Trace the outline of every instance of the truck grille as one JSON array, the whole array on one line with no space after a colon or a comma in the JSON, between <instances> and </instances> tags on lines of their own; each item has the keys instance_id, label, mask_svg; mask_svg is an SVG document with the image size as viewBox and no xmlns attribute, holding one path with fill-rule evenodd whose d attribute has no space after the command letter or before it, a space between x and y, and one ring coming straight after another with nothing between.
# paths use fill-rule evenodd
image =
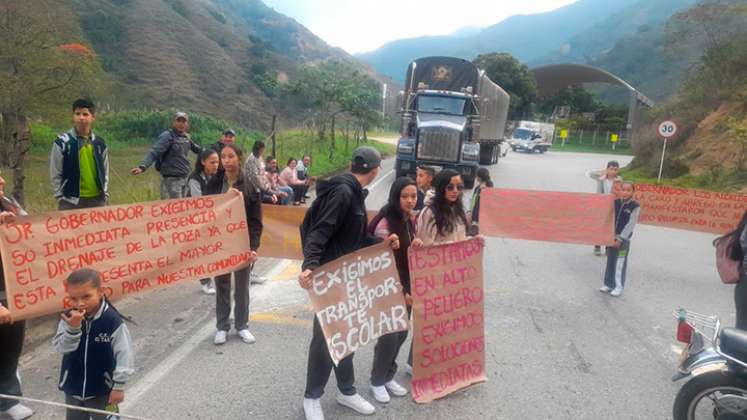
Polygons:
<instances>
[{"instance_id":1,"label":"truck grille","mask_svg":"<svg viewBox=\"0 0 747 420\"><path fill-rule=\"evenodd\" d=\"M423 128L419 130L418 141L417 158L422 159L456 162L459 160L460 148L460 132L441 128Z\"/></svg>"}]
</instances>

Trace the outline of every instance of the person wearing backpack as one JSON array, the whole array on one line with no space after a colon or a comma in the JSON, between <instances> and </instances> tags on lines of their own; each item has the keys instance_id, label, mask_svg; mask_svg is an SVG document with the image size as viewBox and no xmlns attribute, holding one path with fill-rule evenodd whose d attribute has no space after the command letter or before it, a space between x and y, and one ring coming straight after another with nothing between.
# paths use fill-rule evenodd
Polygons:
<instances>
[{"instance_id":1,"label":"person wearing backpack","mask_svg":"<svg viewBox=\"0 0 747 420\"><path fill-rule=\"evenodd\" d=\"M191 170L191 166L188 158L190 149L194 154L199 154L202 148L193 142L188 134L189 124L188 114L182 112L176 112L172 128L162 133L138 167L130 169L133 175L139 175L155 163L156 170L160 172L162 177L161 186L161 199L167 199L182 198L187 196L189 190L188 179Z\"/></svg>"},{"instance_id":2,"label":"person wearing backpack","mask_svg":"<svg viewBox=\"0 0 747 420\"><path fill-rule=\"evenodd\" d=\"M311 288L313 283L313 270L340 257L383 241L367 232L368 222L365 201L368 191L364 188L371 184L380 172L381 156L377 150L363 145L353 151L350 172L334 177L319 186L318 195L305 215L300 231L304 258L302 268L303 272L298 277L299 285L305 289ZM319 320L315 316L313 324L313 337L309 346L306 386L304 394L303 407L306 420L324 420L320 401L331 373L334 369L339 391L337 402L365 416L375 413L375 407L358 394L355 385L353 354L342 359L337 366L333 364ZM399 237L392 233L386 240L394 250L399 249Z\"/></svg>"},{"instance_id":3,"label":"person wearing backpack","mask_svg":"<svg viewBox=\"0 0 747 420\"><path fill-rule=\"evenodd\" d=\"M747 283L745 279L747 272L744 267L747 267L747 256L744 251L747 247L747 211L745 211L736 229L720 237L715 239L713 243L717 250L717 268L723 282L729 284L736 283L734 295L736 314L736 328L742 330L747 330Z\"/></svg>"}]
</instances>

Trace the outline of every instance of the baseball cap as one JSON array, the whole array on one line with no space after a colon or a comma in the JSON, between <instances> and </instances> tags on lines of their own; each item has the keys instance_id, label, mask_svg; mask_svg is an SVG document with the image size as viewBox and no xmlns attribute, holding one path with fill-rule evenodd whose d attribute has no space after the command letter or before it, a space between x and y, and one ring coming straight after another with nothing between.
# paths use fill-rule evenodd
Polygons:
<instances>
[{"instance_id":1,"label":"baseball cap","mask_svg":"<svg viewBox=\"0 0 747 420\"><path fill-rule=\"evenodd\" d=\"M352 156L352 168L357 169L371 169L379 167L381 163L381 155L378 150L368 146L362 146L354 149Z\"/></svg>"},{"instance_id":2,"label":"baseball cap","mask_svg":"<svg viewBox=\"0 0 747 420\"><path fill-rule=\"evenodd\" d=\"M187 113L183 112L176 112L174 116L174 119L183 119L187 120L189 119Z\"/></svg>"},{"instance_id":3,"label":"baseball cap","mask_svg":"<svg viewBox=\"0 0 747 420\"><path fill-rule=\"evenodd\" d=\"M236 136L236 132L232 129L228 128L222 133L225 135L227 135Z\"/></svg>"}]
</instances>

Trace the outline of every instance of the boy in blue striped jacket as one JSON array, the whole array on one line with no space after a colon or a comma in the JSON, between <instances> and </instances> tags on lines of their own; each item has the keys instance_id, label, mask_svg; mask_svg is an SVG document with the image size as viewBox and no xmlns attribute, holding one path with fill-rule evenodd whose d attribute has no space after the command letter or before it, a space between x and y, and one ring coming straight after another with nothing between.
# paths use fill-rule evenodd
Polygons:
<instances>
[{"instance_id":1,"label":"boy in blue striped jacket","mask_svg":"<svg viewBox=\"0 0 747 420\"><path fill-rule=\"evenodd\" d=\"M108 404L116 405L124 400L124 386L128 378L134 371L134 360L129 331L122 317L104 296L99 275L95 270L84 268L71 273L66 282L68 296L72 309L63 313L53 343L56 350L63 355L59 387L65 394L66 404L87 408L104 410ZM66 420L104 420L106 416L68 409Z\"/></svg>"}]
</instances>

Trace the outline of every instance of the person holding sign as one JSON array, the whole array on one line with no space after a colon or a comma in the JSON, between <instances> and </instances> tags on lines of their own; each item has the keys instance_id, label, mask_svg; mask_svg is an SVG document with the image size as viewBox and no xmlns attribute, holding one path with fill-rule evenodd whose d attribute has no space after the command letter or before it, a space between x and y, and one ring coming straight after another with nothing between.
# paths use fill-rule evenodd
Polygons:
<instances>
[{"instance_id":1,"label":"person holding sign","mask_svg":"<svg viewBox=\"0 0 747 420\"><path fill-rule=\"evenodd\" d=\"M189 197L200 197L208 194L208 184L211 179L216 176L220 165L219 155L217 151L211 148L207 148L200 152L195 165L195 169L188 179L189 193ZM212 285L212 280L209 278L199 279L203 292L208 295L212 295L216 293L215 289Z\"/></svg>"},{"instance_id":2,"label":"person holding sign","mask_svg":"<svg viewBox=\"0 0 747 420\"><path fill-rule=\"evenodd\" d=\"M252 251L252 263L256 260L257 256L256 252L260 245L260 239L263 227L262 223L261 200L258 189L252 185L242 169L242 151L236 144L226 144L220 154L222 173L212 179L208 189L212 194L222 194L232 190L241 192L243 196L248 226L245 227L250 238L250 247ZM250 344L256 342L255 338L248 329L249 313L249 286L251 266L233 272L235 285L234 298L234 326L239 336L245 343ZM231 306L231 274L226 274L215 277L216 295L216 324L217 330L214 340L214 344L219 345L226 343L230 325L229 321Z\"/></svg>"},{"instance_id":3,"label":"person holding sign","mask_svg":"<svg viewBox=\"0 0 747 420\"><path fill-rule=\"evenodd\" d=\"M9 309L8 310L3 267L0 258L0 393L8 395L22 396L21 385L18 374L18 364L22 351L25 332L25 321L13 321ZM4 190L5 181L0 175L0 224L13 223L17 216L26 216L27 214L14 199L5 195ZM0 399L0 415L4 415L14 420L21 420L32 416L34 411L14 400Z\"/></svg>"},{"instance_id":4,"label":"person holding sign","mask_svg":"<svg viewBox=\"0 0 747 420\"><path fill-rule=\"evenodd\" d=\"M415 181L408 177L400 177L391 186L388 202L372 220L369 226L369 232L380 238L385 239L395 233L400 239L400 248L394 252L396 266L407 304L408 316L411 312L412 302L407 251L415 237L415 225L416 215L414 210L418 200L418 191ZM396 358L408 335L406 331L381 336L375 345L373 365L371 375L371 386L375 399L383 404L390 401L390 393L401 397L407 395L407 389L398 384L394 379L397 369Z\"/></svg>"},{"instance_id":5,"label":"person holding sign","mask_svg":"<svg viewBox=\"0 0 747 420\"><path fill-rule=\"evenodd\" d=\"M129 331L121 315L105 298L99 273L92 269L84 268L72 272L65 281L67 296L72 308L61 314L57 332L52 341L55 350L63 355L60 377L59 387L65 394L65 404L81 407L102 410L109 405L116 405L124 401L124 386L127 380L134 372L134 359ZM68 409L66 420L104 420L106 416Z\"/></svg>"},{"instance_id":6,"label":"person holding sign","mask_svg":"<svg viewBox=\"0 0 747 420\"><path fill-rule=\"evenodd\" d=\"M363 189L379 175L382 155L375 149L363 145L353 151L350 173L334 177L319 187L317 196L305 216L300 229L304 258L299 283L302 288L309 289L313 286L313 270L338 258L381 241L367 232L367 218L365 199L368 191ZM309 349L306 386L303 403L306 420L324 420L320 402L330 374L334 370L340 395L336 399L339 404L350 408L361 414L368 415L375 413L375 408L356 392L352 354L344 358L335 367L329 352L319 319L314 317L313 334ZM391 234L387 239L395 250L399 248L399 237Z\"/></svg>"},{"instance_id":7,"label":"person holding sign","mask_svg":"<svg viewBox=\"0 0 747 420\"><path fill-rule=\"evenodd\" d=\"M625 283L627 268L628 255L630 247L630 240L633 234L633 231L640 215L640 206L638 202L633 199L635 188L634 184L630 182L623 182L622 185L619 199L615 200L615 245L611 247L607 247L607 264L604 279L604 284L600 289L601 292L608 293L612 296L619 297L622 293Z\"/></svg>"},{"instance_id":8,"label":"person holding sign","mask_svg":"<svg viewBox=\"0 0 747 420\"><path fill-rule=\"evenodd\" d=\"M108 148L103 138L94 134L92 127L95 120L95 106L90 100L78 99L72 105L74 128L67 132L58 136L53 143L50 158L50 174L54 196L58 202L58 210L65 210L105 206L108 195L109 167Z\"/></svg>"},{"instance_id":9,"label":"person holding sign","mask_svg":"<svg viewBox=\"0 0 747 420\"><path fill-rule=\"evenodd\" d=\"M470 223L463 207L462 198L464 183L459 173L451 169L444 169L435 176L434 183L435 195L433 199L419 214L416 228L418 243L426 246L436 244L461 241L467 239L467 227Z\"/></svg>"},{"instance_id":10,"label":"person holding sign","mask_svg":"<svg viewBox=\"0 0 747 420\"><path fill-rule=\"evenodd\" d=\"M622 181L622 179L619 175L619 162L614 160L608 162L606 167L604 170L592 171L587 171L586 176L597 182L596 192L600 194L614 194L614 186L615 182ZM597 256L601 256L601 245L594 245L594 254Z\"/></svg>"}]
</instances>

